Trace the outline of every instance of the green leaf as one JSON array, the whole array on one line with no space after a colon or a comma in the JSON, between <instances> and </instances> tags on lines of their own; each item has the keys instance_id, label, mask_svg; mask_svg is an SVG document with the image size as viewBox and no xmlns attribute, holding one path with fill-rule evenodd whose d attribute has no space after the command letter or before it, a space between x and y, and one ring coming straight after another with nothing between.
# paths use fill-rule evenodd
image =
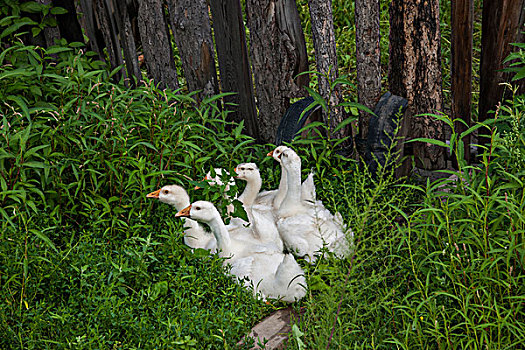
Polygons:
<instances>
[{"instance_id":1,"label":"green leaf","mask_svg":"<svg viewBox=\"0 0 525 350\"><path fill-rule=\"evenodd\" d=\"M39 231L35 229L30 229L29 231L32 233L47 244L48 246L56 252L58 253L58 251L54 244L53 243L44 233Z\"/></svg>"},{"instance_id":2,"label":"green leaf","mask_svg":"<svg viewBox=\"0 0 525 350\"><path fill-rule=\"evenodd\" d=\"M345 119L340 123L337 126L333 131L334 133L343 128L349 124L358 119L355 117L349 117Z\"/></svg>"},{"instance_id":3,"label":"green leaf","mask_svg":"<svg viewBox=\"0 0 525 350\"><path fill-rule=\"evenodd\" d=\"M407 142L421 142L430 143L430 144L448 148L450 148L450 146L445 142L428 138L417 138L406 141Z\"/></svg>"},{"instance_id":4,"label":"green leaf","mask_svg":"<svg viewBox=\"0 0 525 350\"><path fill-rule=\"evenodd\" d=\"M51 14L54 15L59 15L68 13L68 12L65 8L59 7L52 7L50 11Z\"/></svg>"},{"instance_id":5,"label":"green leaf","mask_svg":"<svg viewBox=\"0 0 525 350\"><path fill-rule=\"evenodd\" d=\"M37 13L42 12L42 11L45 6L45 5L36 2L30 1L26 1L28 2L21 3L20 6L21 11L32 13Z\"/></svg>"}]
</instances>

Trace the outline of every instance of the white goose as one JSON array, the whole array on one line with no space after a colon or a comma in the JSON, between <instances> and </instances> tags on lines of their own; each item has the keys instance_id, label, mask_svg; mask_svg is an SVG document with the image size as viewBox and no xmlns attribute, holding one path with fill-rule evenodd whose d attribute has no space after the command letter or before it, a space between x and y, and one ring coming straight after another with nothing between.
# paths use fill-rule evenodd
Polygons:
<instances>
[{"instance_id":1,"label":"white goose","mask_svg":"<svg viewBox=\"0 0 525 350\"><path fill-rule=\"evenodd\" d=\"M216 239L212 234L208 232L196 221L189 219L184 219L184 243L191 248L201 248L210 250L213 254L216 250ZM147 194L146 198L155 198L164 203L174 206L177 212L190 205L190 199L186 190L180 186L176 185L167 185L156 191Z\"/></svg>"},{"instance_id":2,"label":"white goose","mask_svg":"<svg viewBox=\"0 0 525 350\"><path fill-rule=\"evenodd\" d=\"M304 256L309 262L313 263L321 248L325 247L340 257L346 256L349 252L349 244L345 233L346 229L338 212L335 216L325 208L321 201L309 202L301 200L301 158L289 147L280 154L281 163L287 174L287 191L277 213L278 218L277 225L280 234L286 247L300 256ZM353 237L353 233L348 229L349 238Z\"/></svg>"},{"instance_id":3,"label":"white goose","mask_svg":"<svg viewBox=\"0 0 525 350\"><path fill-rule=\"evenodd\" d=\"M255 200L255 204L261 204L271 206L273 206L274 211L278 210L287 192L287 176L285 171L282 166L280 156L284 151L290 149L288 146L279 146L266 155L275 159L281 166L281 176L279 186L277 190L265 191L261 192ZM301 200L314 203L316 199L315 187L313 179L313 173L311 172L302 184L301 187Z\"/></svg>"},{"instance_id":4,"label":"white goose","mask_svg":"<svg viewBox=\"0 0 525 350\"><path fill-rule=\"evenodd\" d=\"M255 163L241 163L234 169L237 174L236 178L248 182L243 192L237 199L242 202L250 222L253 226L254 233L258 238L264 242L274 242L282 251L284 247L278 231L272 211L272 207L267 206L260 204L254 204L262 185L262 181L258 167Z\"/></svg>"},{"instance_id":5,"label":"white goose","mask_svg":"<svg viewBox=\"0 0 525 350\"><path fill-rule=\"evenodd\" d=\"M197 201L175 215L179 217L188 217L208 225L216 238L219 256L229 258L224 264L231 264L230 272L241 279L246 279L243 285L253 288L254 293L261 293L263 298L269 298L281 299L287 302L292 302L302 298L306 293L306 281L302 270L292 256L275 250L272 245L261 244L254 237L251 241L241 240L231 236L219 213L212 203L205 201Z\"/></svg>"}]
</instances>

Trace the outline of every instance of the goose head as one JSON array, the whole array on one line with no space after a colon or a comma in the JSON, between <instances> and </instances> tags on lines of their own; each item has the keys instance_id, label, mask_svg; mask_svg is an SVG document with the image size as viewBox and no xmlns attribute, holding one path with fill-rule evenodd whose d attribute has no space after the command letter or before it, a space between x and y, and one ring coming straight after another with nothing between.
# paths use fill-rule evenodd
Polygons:
<instances>
[{"instance_id":1,"label":"goose head","mask_svg":"<svg viewBox=\"0 0 525 350\"><path fill-rule=\"evenodd\" d=\"M283 150L279 157L281 165L286 169L297 168L297 166L300 170L301 164L301 159L295 151L290 148L286 148L288 149Z\"/></svg>"},{"instance_id":2,"label":"goose head","mask_svg":"<svg viewBox=\"0 0 525 350\"><path fill-rule=\"evenodd\" d=\"M190 201L189 197L185 189L180 186L176 185L168 185L163 187L156 191L147 194L146 198L156 198L162 202L173 206L179 210L189 205Z\"/></svg>"},{"instance_id":3,"label":"goose head","mask_svg":"<svg viewBox=\"0 0 525 350\"><path fill-rule=\"evenodd\" d=\"M260 174L259 169L255 163L240 163L235 169L236 174L237 174L236 178L239 179L247 181L254 180L258 180L256 179L260 178Z\"/></svg>"},{"instance_id":4,"label":"goose head","mask_svg":"<svg viewBox=\"0 0 525 350\"><path fill-rule=\"evenodd\" d=\"M190 218L197 221L209 224L211 222L217 219L220 215L215 207L211 202L203 201L197 201L186 207L175 214L176 217L185 217Z\"/></svg>"},{"instance_id":5,"label":"goose head","mask_svg":"<svg viewBox=\"0 0 525 350\"><path fill-rule=\"evenodd\" d=\"M275 149L267 154L267 156L274 158L277 162L281 163L281 157L282 153L286 151L286 150L290 150L290 148L286 146L281 146L283 145L276 147Z\"/></svg>"}]
</instances>

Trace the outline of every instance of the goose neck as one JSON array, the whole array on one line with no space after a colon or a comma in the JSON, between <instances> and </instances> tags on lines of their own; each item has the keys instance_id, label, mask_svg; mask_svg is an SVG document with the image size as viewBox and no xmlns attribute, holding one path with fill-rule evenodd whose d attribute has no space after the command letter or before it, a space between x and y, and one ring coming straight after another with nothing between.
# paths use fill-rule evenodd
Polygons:
<instances>
[{"instance_id":1,"label":"goose neck","mask_svg":"<svg viewBox=\"0 0 525 350\"><path fill-rule=\"evenodd\" d=\"M247 184L245 189L239 198L239 200L246 206L252 206L259 192L262 185L262 181L260 177L257 178L247 180Z\"/></svg>"}]
</instances>

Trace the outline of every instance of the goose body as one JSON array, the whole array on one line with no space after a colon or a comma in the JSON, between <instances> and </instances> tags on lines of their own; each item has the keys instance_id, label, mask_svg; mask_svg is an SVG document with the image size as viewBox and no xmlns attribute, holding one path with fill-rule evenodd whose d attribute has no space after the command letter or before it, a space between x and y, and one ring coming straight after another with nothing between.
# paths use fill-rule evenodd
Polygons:
<instances>
[{"instance_id":1,"label":"goose body","mask_svg":"<svg viewBox=\"0 0 525 350\"><path fill-rule=\"evenodd\" d=\"M298 256L303 256L310 262L314 262L323 247L341 257L347 256L349 249L348 241L346 235L346 229L339 214L334 215L319 201L310 202L301 199L301 158L289 147L280 154L281 163L287 175L287 192L277 212L277 227L286 247L292 251ZM350 230L348 235L354 235Z\"/></svg>"},{"instance_id":2,"label":"goose body","mask_svg":"<svg viewBox=\"0 0 525 350\"><path fill-rule=\"evenodd\" d=\"M216 251L216 242L215 238L211 233L206 231L203 226L198 223L198 222L191 219L184 219L184 243L191 248L201 248L210 250L212 253ZM178 211L190 205L190 199L186 190L180 186L176 185L167 185L156 191L149 193L146 197L151 198L155 198L162 202L173 206Z\"/></svg>"},{"instance_id":3,"label":"goose body","mask_svg":"<svg viewBox=\"0 0 525 350\"><path fill-rule=\"evenodd\" d=\"M244 285L253 288L255 294L260 293L263 298L273 298L291 302L302 298L306 293L306 281L302 270L293 257L278 250L273 244L263 243L254 237L250 239L240 239L232 236L223 222L219 213L212 203L204 201L198 201L175 214L179 217L188 217L208 225L216 238L218 251L221 257L230 258L224 262L231 265L230 273L243 280ZM248 234L241 237L250 237Z\"/></svg>"}]
</instances>

